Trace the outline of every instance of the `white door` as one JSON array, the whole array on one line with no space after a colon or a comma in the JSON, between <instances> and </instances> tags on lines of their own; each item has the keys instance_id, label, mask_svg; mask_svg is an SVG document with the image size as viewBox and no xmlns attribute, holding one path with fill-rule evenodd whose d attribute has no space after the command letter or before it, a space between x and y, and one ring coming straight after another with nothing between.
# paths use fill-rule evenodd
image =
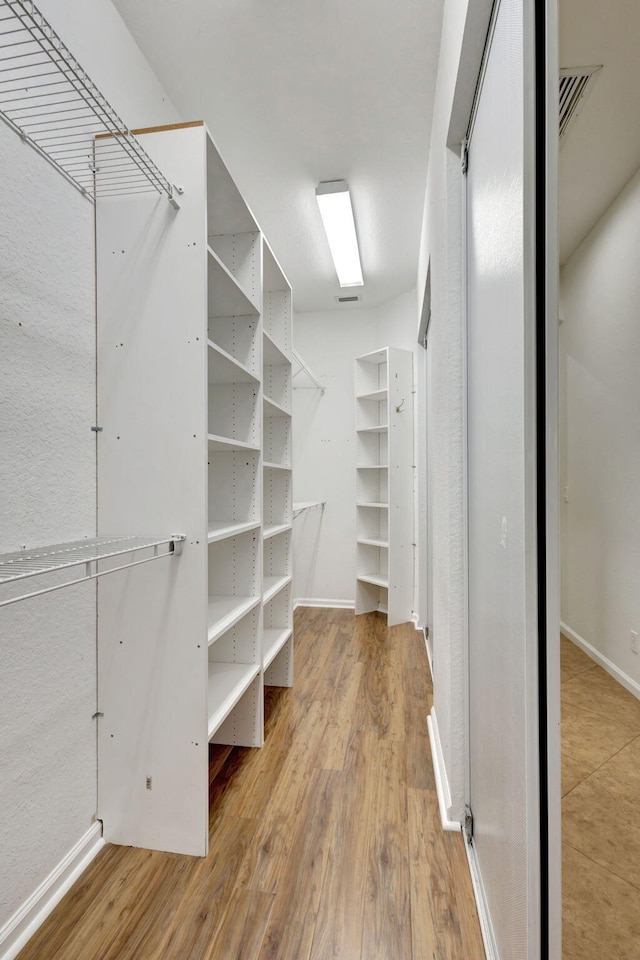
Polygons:
<instances>
[{"instance_id":1,"label":"white door","mask_svg":"<svg viewBox=\"0 0 640 960\"><path fill-rule=\"evenodd\" d=\"M466 193L468 436L469 799L473 820L472 860L491 952L502 960L533 960L541 955L538 681L536 505L535 332L535 209L532 197L534 115L529 91L534 69L525 49L530 33L526 0L500 0L494 18L469 140Z\"/></svg>"}]
</instances>

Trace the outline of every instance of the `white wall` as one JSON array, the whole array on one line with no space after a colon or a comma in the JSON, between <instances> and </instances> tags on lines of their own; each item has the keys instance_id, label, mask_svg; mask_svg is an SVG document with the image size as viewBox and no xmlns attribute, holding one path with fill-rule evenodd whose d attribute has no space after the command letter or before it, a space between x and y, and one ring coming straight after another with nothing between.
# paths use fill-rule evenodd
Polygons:
<instances>
[{"instance_id":1,"label":"white wall","mask_svg":"<svg viewBox=\"0 0 640 960\"><path fill-rule=\"evenodd\" d=\"M618 667L632 681L640 685L640 657L630 651L630 630L640 631L640 379L638 375L640 356L640 274L637 267L640 248L640 175L638 171L561 271L561 365L562 393L561 444L562 462L561 493L568 492L568 502L562 502L562 621Z\"/></svg>"},{"instance_id":2,"label":"white wall","mask_svg":"<svg viewBox=\"0 0 640 960\"><path fill-rule=\"evenodd\" d=\"M294 345L325 388L324 396L318 390L294 389L293 445L294 501L326 500L324 511L307 511L294 520L295 573L294 597L299 600L319 601L328 605L353 605L355 594L355 497L356 489L354 371L354 357L384 346L392 346L417 351L416 334L417 327L415 290L375 308L351 307L324 313L296 314L294 322ZM301 376L293 382L307 383Z\"/></svg>"},{"instance_id":3,"label":"white wall","mask_svg":"<svg viewBox=\"0 0 640 960\"><path fill-rule=\"evenodd\" d=\"M2 157L0 244L0 548L1 552L95 535L96 472L95 455L95 339L93 206L6 126L0 124L0 153ZM2 733L0 796L0 928L88 830L96 809L95 667L96 619L95 586L85 585L0 610L1 669L0 674L0 729ZM158 124L179 119L108 0L39 0L40 8L130 126Z\"/></svg>"},{"instance_id":4,"label":"white wall","mask_svg":"<svg viewBox=\"0 0 640 960\"><path fill-rule=\"evenodd\" d=\"M429 491L423 475L420 479L420 511L430 511L433 564L431 610L420 613L420 621L430 623L434 679L434 705L444 766L441 771L451 798L446 814L454 821L463 818L465 794L466 748L465 508L464 473L464 327L462 267L462 183L460 144L465 135L491 7L489 2L472 3L467 0L445 1L417 288L420 314L429 262L431 267L431 318L426 369L426 384L420 375L417 390L426 392L429 444ZM420 554L427 555L427 545L420 542ZM420 432L420 444L425 444L425 432ZM424 577L425 564L421 562L420 573ZM420 523L423 536L427 525Z\"/></svg>"}]
</instances>

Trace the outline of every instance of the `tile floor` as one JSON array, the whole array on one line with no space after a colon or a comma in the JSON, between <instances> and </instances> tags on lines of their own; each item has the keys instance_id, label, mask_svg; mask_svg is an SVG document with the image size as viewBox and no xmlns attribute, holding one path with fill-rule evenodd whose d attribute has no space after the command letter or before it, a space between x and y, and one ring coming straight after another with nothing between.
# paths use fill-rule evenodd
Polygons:
<instances>
[{"instance_id":1,"label":"tile floor","mask_svg":"<svg viewBox=\"0 0 640 960\"><path fill-rule=\"evenodd\" d=\"M627 691L568 639L561 637L562 699L563 960L640 960L640 823L637 800L640 796L640 701Z\"/></svg>"}]
</instances>

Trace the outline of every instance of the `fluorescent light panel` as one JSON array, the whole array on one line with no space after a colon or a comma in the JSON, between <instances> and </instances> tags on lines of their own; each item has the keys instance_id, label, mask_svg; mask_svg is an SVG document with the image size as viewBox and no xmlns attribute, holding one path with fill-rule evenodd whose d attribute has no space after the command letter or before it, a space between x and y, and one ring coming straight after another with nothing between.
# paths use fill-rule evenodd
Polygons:
<instances>
[{"instance_id":1,"label":"fluorescent light panel","mask_svg":"<svg viewBox=\"0 0 640 960\"><path fill-rule=\"evenodd\" d=\"M316 189L316 196L335 267L341 287L363 286L363 279L351 200L347 183L343 181L327 181L320 183Z\"/></svg>"}]
</instances>

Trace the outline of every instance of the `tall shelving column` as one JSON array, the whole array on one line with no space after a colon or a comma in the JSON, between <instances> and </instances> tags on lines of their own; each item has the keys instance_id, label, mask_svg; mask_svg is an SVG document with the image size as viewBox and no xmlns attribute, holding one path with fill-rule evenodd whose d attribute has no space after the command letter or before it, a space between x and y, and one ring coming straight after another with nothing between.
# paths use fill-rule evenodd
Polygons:
<instances>
[{"instance_id":1,"label":"tall shelving column","mask_svg":"<svg viewBox=\"0 0 640 960\"><path fill-rule=\"evenodd\" d=\"M98 534L125 529L141 534L168 527L187 535L180 563L162 567L153 564L105 577L98 589L98 812L108 842L196 855L206 854L208 843L207 642L207 345L206 130L200 124L138 133L146 151L184 191L179 211L154 193L99 197L96 202L97 312ZM96 142L96 167L111 147L108 137Z\"/></svg>"},{"instance_id":2,"label":"tall shelving column","mask_svg":"<svg viewBox=\"0 0 640 960\"><path fill-rule=\"evenodd\" d=\"M410 620L412 610L413 570L413 359L410 351L387 347L355 359L356 425L356 510L357 514L356 577L356 614L378 610L386 614L390 625Z\"/></svg>"},{"instance_id":3,"label":"tall shelving column","mask_svg":"<svg viewBox=\"0 0 640 960\"><path fill-rule=\"evenodd\" d=\"M292 537L293 504L292 499L292 311L291 288L267 243L263 240L263 413L264 493L263 561L264 565L263 610L264 622L263 665L265 685L293 686Z\"/></svg>"},{"instance_id":4,"label":"tall shelving column","mask_svg":"<svg viewBox=\"0 0 640 960\"><path fill-rule=\"evenodd\" d=\"M263 542L262 538L263 418L262 235L204 127L199 123L136 132L151 157L183 191L178 211L155 193L98 199L96 209L98 330L98 533L124 529L147 537L162 529L186 534L180 563L139 566L134 580L127 571L107 577L98 592L98 811L107 841L195 855L206 854L208 843L208 741L257 746L263 744ZM107 138L96 145L96 164L109 143Z\"/></svg>"},{"instance_id":5,"label":"tall shelving column","mask_svg":"<svg viewBox=\"0 0 640 960\"><path fill-rule=\"evenodd\" d=\"M262 239L259 229L209 137L206 147L207 180L208 408L208 738L210 742L258 747L263 744L261 496L262 480L262 372L261 313L262 297Z\"/></svg>"}]
</instances>

